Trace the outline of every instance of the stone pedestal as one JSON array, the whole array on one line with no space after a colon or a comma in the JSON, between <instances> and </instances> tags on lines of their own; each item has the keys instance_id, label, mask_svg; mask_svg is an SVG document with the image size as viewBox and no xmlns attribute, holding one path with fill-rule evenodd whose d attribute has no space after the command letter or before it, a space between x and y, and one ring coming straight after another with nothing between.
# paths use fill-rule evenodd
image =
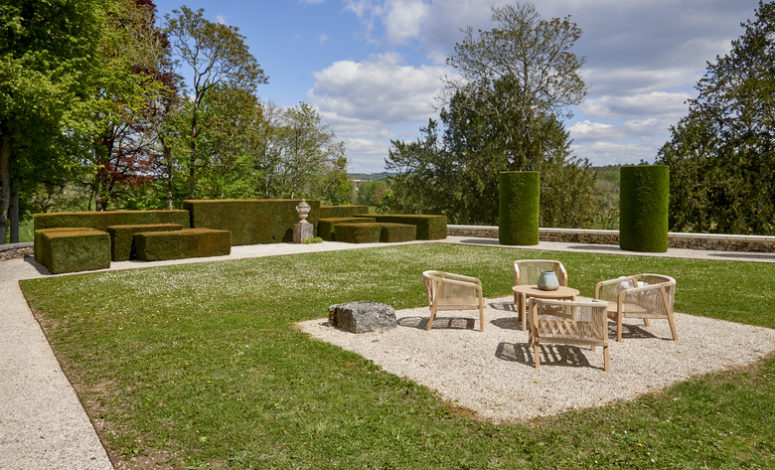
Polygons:
<instances>
[{"instance_id":1,"label":"stone pedestal","mask_svg":"<svg viewBox=\"0 0 775 470\"><path fill-rule=\"evenodd\" d=\"M313 238L313 233L314 229L313 225L305 220L302 221L294 225L293 232L293 237L294 243L304 243L304 241L308 239Z\"/></svg>"},{"instance_id":2,"label":"stone pedestal","mask_svg":"<svg viewBox=\"0 0 775 470\"><path fill-rule=\"evenodd\" d=\"M302 202L296 206L297 213L299 214L300 222L294 225L293 236L294 243L303 243L308 239L313 238L314 232L314 228L312 224L306 221L311 208L307 202L302 198Z\"/></svg>"},{"instance_id":3,"label":"stone pedestal","mask_svg":"<svg viewBox=\"0 0 775 470\"><path fill-rule=\"evenodd\" d=\"M366 301L361 301L342 304L336 304L329 306L329 323L337 327L344 329L353 333L361 333L375 331L385 330L393 328L397 325L395 311L391 306L381 303Z\"/></svg>"}]
</instances>

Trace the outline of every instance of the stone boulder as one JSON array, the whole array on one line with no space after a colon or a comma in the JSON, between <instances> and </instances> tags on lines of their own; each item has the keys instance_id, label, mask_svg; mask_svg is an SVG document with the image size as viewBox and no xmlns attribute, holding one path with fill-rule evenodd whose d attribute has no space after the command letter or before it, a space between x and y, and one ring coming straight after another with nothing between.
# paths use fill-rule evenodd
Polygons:
<instances>
[{"instance_id":1,"label":"stone boulder","mask_svg":"<svg viewBox=\"0 0 775 470\"><path fill-rule=\"evenodd\" d=\"M384 330L394 328L397 324L394 308L388 305L376 302L363 301L340 304L336 304L329 306L329 323L337 327L344 329L353 333L361 333Z\"/></svg>"}]
</instances>

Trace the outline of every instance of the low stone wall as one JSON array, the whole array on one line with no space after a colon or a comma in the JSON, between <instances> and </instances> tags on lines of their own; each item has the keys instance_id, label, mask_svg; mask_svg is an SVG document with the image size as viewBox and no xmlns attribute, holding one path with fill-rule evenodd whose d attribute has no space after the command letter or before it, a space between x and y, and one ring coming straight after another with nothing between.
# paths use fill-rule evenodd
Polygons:
<instances>
[{"instance_id":1,"label":"low stone wall","mask_svg":"<svg viewBox=\"0 0 775 470\"><path fill-rule=\"evenodd\" d=\"M0 245L0 261L8 260L9 259L20 258L26 255L33 255L33 242L26 242L24 243L20 243L8 244Z\"/></svg>"},{"instance_id":2,"label":"low stone wall","mask_svg":"<svg viewBox=\"0 0 775 470\"><path fill-rule=\"evenodd\" d=\"M668 247L675 248L727 251L756 252L775 252L775 236L708 234L668 232ZM546 241L615 245L619 244L619 230L596 230L553 228L539 228L539 240ZM498 226L480 226L448 225L448 236L465 236L487 238L498 238Z\"/></svg>"}]
</instances>

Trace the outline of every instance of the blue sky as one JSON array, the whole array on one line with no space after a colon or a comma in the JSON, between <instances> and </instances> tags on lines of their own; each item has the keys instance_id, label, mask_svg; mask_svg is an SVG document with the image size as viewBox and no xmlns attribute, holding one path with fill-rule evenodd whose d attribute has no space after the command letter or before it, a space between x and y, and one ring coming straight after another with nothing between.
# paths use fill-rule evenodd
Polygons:
<instances>
[{"instance_id":1,"label":"blue sky","mask_svg":"<svg viewBox=\"0 0 775 470\"><path fill-rule=\"evenodd\" d=\"M303 101L315 106L340 140L345 142L351 172L382 172L391 139L415 140L428 118L437 118L442 77L453 73L443 63L461 37L459 29L468 25L489 30L491 7L511 3L501 0L245 0L192 1L156 0L161 17L184 4L193 9L204 8L206 18L238 27L248 46L269 77L269 84L258 87L260 100L287 107ZM584 31L574 51L587 59L582 71L589 93L583 102L572 109L574 116L565 122L574 140L574 155L588 159L595 165L636 163L641 160L653 161L660 146L668 139L669 128L688 110L685 101L695 95L693 87L705 70L706 62L729 51L731 40L742 34L740 23L754 16L757 0L547 0L534 2L543 18L570 16Z\"/></svg>"}]
</instances>

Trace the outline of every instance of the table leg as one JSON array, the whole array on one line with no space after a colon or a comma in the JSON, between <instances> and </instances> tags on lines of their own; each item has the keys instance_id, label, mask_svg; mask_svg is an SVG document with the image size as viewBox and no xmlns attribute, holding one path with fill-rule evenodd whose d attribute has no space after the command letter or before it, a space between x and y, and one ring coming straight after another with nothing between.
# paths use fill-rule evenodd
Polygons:
<instances>
[{"instance_id":1,"label":"table leg","mask_svg":"<svg viewBox=\"0 0 775 470\"><path fill-rule=\"evenodd\" d=\"M519 294L519 300L517 308L519 313L519 317L521 321L521 331L526 331L526 318L527 314L525 310L526 298L525 294Z\"/></svg>"}]
</instances>

